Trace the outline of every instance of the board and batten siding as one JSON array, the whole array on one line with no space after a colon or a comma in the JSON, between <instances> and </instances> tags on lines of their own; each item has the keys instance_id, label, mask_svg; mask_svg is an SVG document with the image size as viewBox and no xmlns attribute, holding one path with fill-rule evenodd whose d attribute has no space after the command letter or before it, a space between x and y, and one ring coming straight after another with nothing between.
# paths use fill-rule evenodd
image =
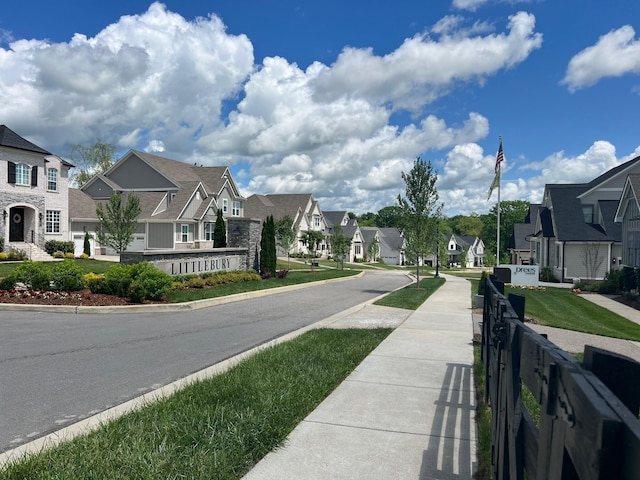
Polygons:
<instances>
[{"instance_id":1,"label":"board and batten siding","mask_svg":"<svg viewBox=\"0 0 640 480\"><path fill-rule=\"evenodd\" d=\"M567 269L565 275L566 278L575 279L604 279L609 267L608 258L608 251L609 245L606 243L588 242L565 243L564 255L565 253L565 260L564 264ZM589 253L593 260L588 268L585 262L585 254ZM593 267L597 267L596 272L591 272Z\"/></svg>"},{"instance_id":2,"label":"board and batten siding","mask_svg":"<svg viewBox=\"0 0 640 480\"><path fill-rule=\"evenodd\" d=\"M149 223L147 230L147 247L151 249L159 248L164 249L172 249L174 246L174 223Z\"/></svg>"},{"instance_id":3,"label":"board and batten siding","mask_svg":"<svg viewBox=\"0 0 640 480\"><path fill-rule=\"evenodd\" d=\"M622 236L623 240L622 263L624 265L636 267L640 267L640 212L636 201L628 201L622 224Z\"/></svg>"}]
</instances>

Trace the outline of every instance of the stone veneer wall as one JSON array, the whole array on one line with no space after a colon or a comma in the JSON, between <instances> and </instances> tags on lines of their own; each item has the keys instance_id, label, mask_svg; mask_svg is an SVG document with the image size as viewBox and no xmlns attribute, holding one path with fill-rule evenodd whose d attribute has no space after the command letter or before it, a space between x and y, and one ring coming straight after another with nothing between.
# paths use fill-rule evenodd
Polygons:
<instances>
[{"instance_id":1,"label":"stone veneer wall","mask_svg":"<svg viewBox=\"0 0 640 480\"><path fill-rule=\"evenodd\" d=\"M262 224L259 219L241 218L229 218L227 221L227 246L231 248L247 248L246 261L247 269L252 269L258 272L259 268L260 240L261 240Z\"/></svg>"},{"instance_id":2,"label":"stone veneer wall","mask_svg":"<svg viewBox=\"0 0 640 480\"><path fill-rule=\"evenodd\" d=\"M142 262L159 263L173 262L177 265L187 265L197 273L201 271L227 270L229 269L252 270L259 271L259 254L261 231L261 222L255 219L235 218L229 218L227 224L228 235L226 248L174 250L165 250L125 251L120 254L120 263L125 264L132 264ZM218 261L214 270L214 262Z\"/></svg>"},{"instance_id":3,"label":"stone veneer wall","mask_svg":"<svg viewBox=\"0 0 640 480\"><path fill-rule=\"evenodd\" d=\"M24 237L26 242L31 242L31 232L33 229L35 236L35 243L44 249L45 239L44 217L43 224L39 226L39 220L38 213L45 214L45 200L44 196L36 194L21 194L19 197L11 192L0 191L0 205L7 205L0 210L0 237L4 237L5 241L5 245L9 243L9 206L23 206L27 209L38 209L32 213L32 222L25 224L25 235ZM5 220L2 215L3 210L7 210L7 217Z\"/></svg>"}]
</instances>

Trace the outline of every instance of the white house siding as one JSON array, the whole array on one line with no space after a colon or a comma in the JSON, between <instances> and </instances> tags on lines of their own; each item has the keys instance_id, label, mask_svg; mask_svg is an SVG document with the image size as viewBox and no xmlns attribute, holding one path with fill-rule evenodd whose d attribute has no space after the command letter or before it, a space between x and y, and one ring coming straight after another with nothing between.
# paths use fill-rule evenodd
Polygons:
<instances>
[{"instance_id":1,"label":"white house siding","mask_svg":"<svg viewBox=\"0 0 640 480\"><path fill-rule=\"evenodd\" d=\"M569 279L573 280L580 279L604 279L605 275L608 270L609 264L609 245L605 243L597 243L578 242L574 243L566 243L564 249L566 271L565 274L565 279ZM593 248L594 255L597 249L597 256L601 261L594 275L591 274L591 268L588 269L584 259L585 250L589 248Z\"/></svg>"}]
</instances>

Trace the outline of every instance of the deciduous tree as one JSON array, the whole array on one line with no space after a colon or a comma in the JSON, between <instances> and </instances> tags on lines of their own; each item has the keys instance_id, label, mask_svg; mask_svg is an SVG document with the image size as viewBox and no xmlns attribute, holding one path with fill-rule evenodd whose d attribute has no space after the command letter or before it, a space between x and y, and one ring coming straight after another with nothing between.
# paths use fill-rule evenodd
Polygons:
<instances>
[{"instance_id":1,"label":"deciduous tree","mask_svg":"<svg viewBox=\"0 0 640 480\"><path fill-rule=\"evenodd\" d=\"M97 139L96 143L86 146L78 144L74 144L71 148L71 158L76 170L71 177L72 182L80 187L87 183L93 176L104 173L113 165L115 158L115 146L101 141Z\"/></svg>"},{"instance_id":2,"label":"deciduous tree","mask_svg":"<svg viewBox=\"0 0 640 480\"><path fill-rule=\"evenodd\" d=\"M435 185L437 180L437 173L433 171L431 163L423 160L419 156L414 162L412 170L408 173L402 172L402 178L406 185L405 196L399 195L397 199L399 208L402 228L407 247L406 252L416 263L417 286L419 287L419 265L429 253L434 252L436 244L437 221L440 216L442 205L438 204L439 196Z\"/></svg>"},{"instance_id":3,"label":"deciduous tree","mask_svg":"<svg viewBox=\"0 0 640 480\"><path fill-rule=\"evenodd\" d=\"M344 263L345 255L349 252L351 244L351 239L345 236L340 225L335 225L333 228L333 232L330 238L330 241L332 254L336 260L340 265L342 271L344 268Z\"/></svg>"},{"instance_id":4,"label":"deciduous tree","mask_svg":"<svg viewBox=\"0 0 640 480\"><path fill-rule=\"evenodd\" d=\"M290 269L290 253L296 242L296 233L293 228L293 219L288 215L286 215L278 220L275 225L276 231L276 238L277 244L287 253L288 267Z\"/></svg>"},{"instance_id":5,"label":"deciduous tree","mask_svg":"<svg viewBox=\"0 0 640 480\"><path fill-rule=\"evenodd\" d=\"M134 193L125 194L118 192L114 192L108 201L104 206L99 204L96 209L96 213L99 221L99 227L95 234L101 244L112 248L119 253L125 251L128 245L132 242L134 233L137 226L137 218L141 211L139 198ZM126 197L126 201L123 201L123 197Z\"/></svg>"}]
</instances>

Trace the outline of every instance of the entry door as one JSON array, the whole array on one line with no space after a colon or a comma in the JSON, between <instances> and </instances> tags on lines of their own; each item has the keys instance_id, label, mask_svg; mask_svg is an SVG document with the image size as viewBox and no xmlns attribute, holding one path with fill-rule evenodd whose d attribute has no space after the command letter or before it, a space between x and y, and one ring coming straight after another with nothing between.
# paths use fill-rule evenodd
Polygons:
<instances>
[{"instance_id":1,"label":"entry door","mask_svg":"<svg viewBox=\"0 0 640 480\"><path fill-rule=\"evenodd\" d=\"M24 208L14 207L10 209L10 229L9 242L24 242Z\"/></svg>"}]
</instances>

